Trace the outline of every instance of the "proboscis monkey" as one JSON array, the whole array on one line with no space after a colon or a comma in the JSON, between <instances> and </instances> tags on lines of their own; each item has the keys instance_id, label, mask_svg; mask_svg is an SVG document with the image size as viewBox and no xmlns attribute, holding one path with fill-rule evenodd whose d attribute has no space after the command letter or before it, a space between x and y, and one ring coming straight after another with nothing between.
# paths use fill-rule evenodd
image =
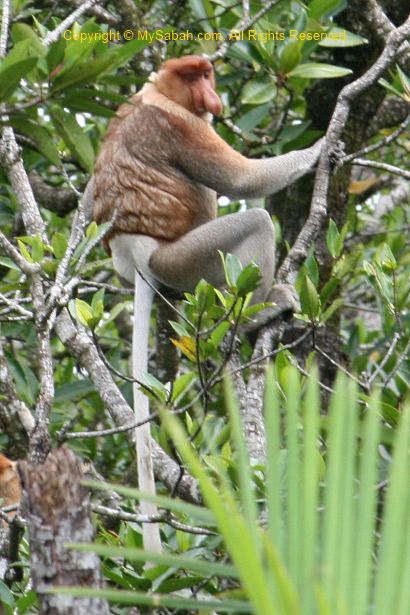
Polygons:
<instances>
[{"instance_id":1,"label":"proboscis monkey","mask_svg":"<svg viewBox=\"0 0 410 615\"><path fill-rule=\"evenodd\" d=\"M11 460L4 455L0 453L0 507L6 507L15 504L19 504L22 497L20 480L17 472L16 463ZM14 511L9 513L9 517L13 517L15 513Z\"/></svg>"},{"instance_id":2,"label":"proboscis monkey","mask_svg":"<svg viewBox=\"0 0 410 615\"><path fill-rule=\"evenodd\" d=\"M216 91L213 69L209 61L198 55L166 61L137 94L119 108L116 117L111 122L85 197L88 202L94 193L94 218L99 224L111 220L115 210L115 221L107 241L112 254L115 269L122 278L135 285L133 372L135 379L140 380L147 367L148 330L153 291L139 275L138 271L155 286L160 284L182 291L192 291L202 277L219 288L224 285L224 272L218 251L235 254L244 266L253 260L261 268L262 282L253 297L254 302L267 301L277 304L263 312L260 321L267 322L283 311L293 310L297 305L292 288L284 285L273 286L275 263L274 227L267 212L261 209L254 209L217 218L217 194L242 199L267 196L287 186L312 169L318 160L321 148L321 141L307 149L265 159L247 159L233 149L215 133L211 125L212 116L222 113L222 103ZM137 446L140 489L146 492L155 492L149 443L150 436L148 428L137 430ZM148 415L148 400L135 386L134 395L135 410L139 421ZM160 549L159 535L154 526L145 524L144 545L150 549ZM145 505L144 512L153 512L152 505Z\"/></svg>"}]
</instances>

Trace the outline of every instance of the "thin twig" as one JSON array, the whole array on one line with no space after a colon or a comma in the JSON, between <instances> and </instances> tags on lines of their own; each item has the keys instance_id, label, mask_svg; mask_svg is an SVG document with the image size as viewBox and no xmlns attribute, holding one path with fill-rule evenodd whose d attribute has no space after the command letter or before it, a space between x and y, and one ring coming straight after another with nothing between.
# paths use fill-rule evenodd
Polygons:
<instances>
[{"instance_id":1,"label":"thin twig","mask_svg":"<svg viewBox=\"0 0 410 615\"><path fill-rule=\"evenodd\" d=\"M410 123L410 112L405 119L393 133L384 137L376 143L367 146L357 151L343 157L340 163L344 165L352 161L356 158L370 153L388 145L396 140L400 134L404 132Z\"/></svg>"},{"instance_id":2,"label":"thin twig","mask_svg":"<svg viewBox=\"0 0 410 615\"><path fill-rule=\"evenodd\" d=\"M401 338L401 336L397 331L394 335L393 339L389 346L388 350L382 360L377 366L373 373L372 373L368 379L368 386L369 388L383 369L394 352L397 345Z\"/></svg>"},{"instance_id":3,"label":"thin twig","mask_svg":"<svg viewBox=\"0 0 410 615\"><path fill-rule=\"evenodd\" d=\"M401 363L406 359L408 359L410 348L410 338L407 342L405 347L403 351L398 358L395 366L392 370L386 377L383 382L383 384L382 388L384 389L392 378L394 378L400 368Z\"/></svg>"},{"instance_id":4,"label":"thin twig","mask_svg":"<svg viewBox=\"0 0 410 615\"><path fill-rule=\"evenodd\" d=\"M378 169L386 171L393 174L398 175L407 179L410 179L410 171L408 171L399 167L382 162L365 159L359 158L355 158L352 163L353 164L359 166Z\"/></svg>"},{"instance_id":5,"label":"thin twig","mask_svg":"<svg viewBox=\"0 0 410 615\"><path fill-rule=\"evenodd\" d=\"M46 36L43 41L43 44L47 46L57 41L63 32L71 26L77 19L81 15L94 5L97 4L98 0L87 0L80 6L57 26L57 27Z\"/></svg>"},{"instance_id":6,"label":"thin twig","mask_svg":"<svg viewBox=\"0 0 410 615\"><path fill-rule=\"evenodd\" d=\"M240 22L237 27L232 28L230 32L226 36L224 41L216 52L208 56L212 62L225 56L230 46L236 42L235 34L246 30L250 28L272 8L281 2L281 0L270 0L254 17L247 20L243 19Z\"/></svg>"},{"instance_id":7,"label":"thin twig","mask_svg":"<svg viewBox=\"0 0 410 615\"><path fill-rule=\"evenodd\" d=\"M335 360L330 356L315 343L314 348L317 352L327 360L335 367L340 371L344 373L361 387L363 388L367 388L366 384L364 384L361 380L356 377L350 372L341 364Z\"/></svg>"},{"instance_id":8,"label":"thin twig","mask_svg":"<svg viewBox=\"0 0 410 615\"><path fill-rule=\"evenodd\" d=\"M92 504L92 508L93 512L103 515L113 517L120 520L141 523L157 523L161 522L181 531L193 534L214 536L216 532L200 527L194 527L190 525L179 522L171 514L166 511L162 513L154 515L146 515L126 512L120 509L111 508L98 504Z\"/></svg>"}]
</instances>

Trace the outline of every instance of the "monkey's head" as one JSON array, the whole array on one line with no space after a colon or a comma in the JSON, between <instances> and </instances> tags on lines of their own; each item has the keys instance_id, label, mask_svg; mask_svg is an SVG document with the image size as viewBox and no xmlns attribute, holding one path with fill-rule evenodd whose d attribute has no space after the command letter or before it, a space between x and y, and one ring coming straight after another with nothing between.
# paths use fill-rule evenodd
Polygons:
<instances>
[{"instance_id":1,"label":"monkey's head","mask_svg":"<svg viewBox=\"0 0 410 615\"><path fill-rule=\"evenodd\" d=\"M9 459L4 455L0 453L0 497L4 499L3 505L7 505L19 502L21 497L20 481L17 472L16 463Z\"/></svg>"},{"instance_id":2,"label":"monkey's head","mask_svg":"<svg viewBox=\"0 0 410 615\"><path fill-rule=\"evenodd\" d=\"M207 60L199 56L186 56L182 58L169 60L161 65L155 80L156 87L162 94L197 116L201 117L208 113L219 115L222 111L222 103L215 89L215 79L212 64Z\"/></svg>"},{"instance_id":3,"label":"monkey's head","mask_svg":"<svg viewBox=\"0 0 410 615\"><path fill-rule=\"evenodd\" d=\"M4 454L0 453L0 475L3 476L7 476L8 472L14 467L14 462L7 458Z\"/></svg>"}]
</instances>

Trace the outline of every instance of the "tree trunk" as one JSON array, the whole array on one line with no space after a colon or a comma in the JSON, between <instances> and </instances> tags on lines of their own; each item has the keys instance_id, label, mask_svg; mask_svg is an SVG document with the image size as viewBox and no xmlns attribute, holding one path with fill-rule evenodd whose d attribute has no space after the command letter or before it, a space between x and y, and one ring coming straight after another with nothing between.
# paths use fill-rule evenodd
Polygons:
<instances>
[{"instance_id":1,"label":"tree trunk","mask_svg":"<svg viewBox=\"0 0 410 615\"><path fill-rule=\"evenodd\" d=\"M104 615L109 613L108 605L105 600L94 598L77 598L67 595L47 593L51 588L77 586L96 588L101 587L101 576L98 557L92 553L80 553L64 545L69 542L91 542L94 537L89 492L80 482L83 476L80 462L69 448L63 447L51 452L43 465L29 465L26 461L19 464L26 500L25 504L31 554L31 571L33 587L38 592L41 615Z\"/></svg>"}]
</instances>

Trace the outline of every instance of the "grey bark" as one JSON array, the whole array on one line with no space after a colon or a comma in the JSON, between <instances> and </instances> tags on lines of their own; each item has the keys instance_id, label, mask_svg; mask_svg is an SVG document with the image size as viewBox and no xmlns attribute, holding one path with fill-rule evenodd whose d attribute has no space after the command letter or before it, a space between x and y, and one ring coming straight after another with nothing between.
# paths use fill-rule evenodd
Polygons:
<instances>
[{"instance_id":1,"label":"grey bark","mask_svg":"<svg viewBox=\"0 0 410 615\"><path fill-rule=\"evenodd\" d=\"M52 451L44 464L37 465L20 462L19 467L22 476L31 555L30 563L33 587L38 593L42 615L108 615L109 611L107 602L98 598L78 597L55 593L48 593L52 588L61 587L80 586L90 588L99 588L102 583L98 557L93 553L81 553L66 547L67 542L90 542L94 538L89 491L79 483L83 477L80 462L71 450L66 447Z\"/></svg>"}]
</instances>

